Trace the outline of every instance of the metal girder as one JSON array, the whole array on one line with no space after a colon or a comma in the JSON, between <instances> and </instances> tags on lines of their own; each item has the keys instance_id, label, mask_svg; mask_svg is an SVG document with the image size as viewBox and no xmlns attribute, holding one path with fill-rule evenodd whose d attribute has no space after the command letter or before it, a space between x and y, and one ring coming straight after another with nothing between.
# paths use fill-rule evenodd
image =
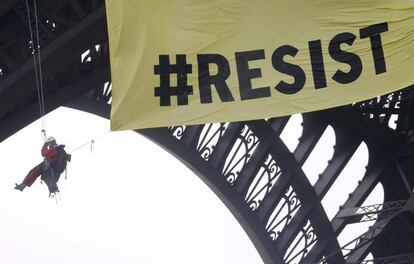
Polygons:
<instances>
[{"instance_id":1,"label":"metal girder","mask_svg":"<svg viewBox=\"0 0 414 264\"><path fill-rule=\"evenodd\" d=\"M61 92L56 94L52 94L46 98L47 112L51 111L65 104L69 98L75 98L83 93L87 90L92 89L106 81L107 79L109 69L106 68L89 74L84 78L60 87ZM38 119L39 118L38 111L38 107L37 103L32 103L25 108L3 122L0 123L0 142L4 140L25 126Z\"/></svg>"},{"instance_id":2,"label":"metal girder","mask_svg":"<svg viewBox=\"0 0 414 264\"><path fill-rule=\"evenodd\" d=\"M399 147L404 142L404 138L402 135L395 131L386 127L372 119L365 117L350 109L336 108L334 109L329 109L323 112L329 119L331 124L334 125L339 124L344 125L349 128L349 127L353 127L352 132L359 135L368 145L374 144L378 144L384 148L394 149Z\"/></svg>"},{"instance_id":3,"label":"metal girder","mask_svg":"<svg viewBox=\"0 0 414 264\"><path fill-rule=\"evenodd\" d=\"M197 174L216 194L226 205L242 226L258 250L265 263L283 263L282 257L272 245L268 235L251 212L250 207L245 203L243 199L222 175L221 172L215 170L211 167L198 155L184 144L180 144L176 139L173 139L169 133L164 133L162 129L147 129L136 131L154 141L173 154Z\"/></svg>"},{"instance_id":4,"label":"metal girder","mask_svg":"<svg viewBox=\"0 0 414 264\"><path fill-rule=\"evenodd\" d=\"M372 259L354 262L347 262L347 264L394 264L410 264L414 263L414 254L405 254L403 255L391 256L389 257Z\"/></svg>"},{"instance_id":5,"label":"metal girder","mask_svg":"<svg viewBox=\"0 0 414 264\"><path fill-rule=\"evenodd\" d=\"M278 159L282 166L284 166L291 176L291 183L294 189L302 203L312 208L314 214L309 215L309 219L318 236L329 241L328 251L335 252L340 248L333 231L330 227L330 223L321 204L319 199L294 157L280 139L274 135L271 129L263 122L257 122L250 123L255 132L263 138L274 139L270 141L271 147L270 152ZM332 263L344 263L341 252L337 252L331 259Z\"/></svg>"},{"instance_id":6,"label":"metal girder","mask_svg":"<svg viewBox=\"0 0 414 264\"><path fill-rule=\"evenodd\" d=\"M27 6L26 1L27 0L20 0L14 7L14 9L21 19L24 21L28 28L32 28L26 32L28 32L32 30L34 35L34 41L37 41L35 35L36 37L36 35L38 31L39 39L39 43L33 43L30 45L38 46L43 45L43 44L51 41L54 37L52 33L47 28L43 23L42 21L36 21L36 17L37 9L35 13L31 6ZM27 38L30 39L30 36ZM34 30L37 29L39 30Z\"/></svg>"},{"instance_id":7,"label":"metal girder","mask_svg":"<svg viewBox=\"0 0 414 264\"><path fill-rule=\"evenodd\" d=\"M404 206L407 200L402 200L400 201L395 201L379 204L358 207L348 208L344 208L340 209L340 210L336 216L336 218L345 218L349 219L349 223L363 222L370 221L374 221L391 217L397 212L401 210Z\"/></svg>"},{"instance_id":8,"label":"metal girder","mask_svg":"<svg viewBox=\"0 0 414 264\"><path fill-rule=\"evenodd\" d=\"M371 227L370 227L368 231L363 234L359 236L342 247L342 250L346 252L345 255L347 262L353 262L358 261L362 259L367 255L367 251L369 250L371 246L375 244L376 238L380 237L384 237L384 233L386 234L389 227L395 219L404 217L404 213L406 209L403 206L399 211L395 212L387 218L383 218L379 220Z\"/></svg>"},{"instance_id":9,"label":"metal girder","mask_svg":"<svg viewBox=\"0 0 414 264\"><path fill-rule=\"evenodd\" d=\"M85 71L80 59L80 54L85 51L85 47L89 47L96 44L97 39L106 40L105 21L105 12L104 7L102 7L58 37L51 43L42 49L42 62L44 69L46 104L46 112L51 111L66 101L91 89L89 86L76 85L73 89L69 89L78 78L84 81L89 78L95 78L97 82L102 82L110 79L108 64L104 70L99 69L100 74L95 74L87 69ZM0 128L0 140L3 140L23 126L37 119L39 115L36 116L36 108L37 100L33 96L36 92L34 85L34 67L33 63L30 59L0 81ZM61 76L67 72L68 65L73 65L71 69L77 69L72 74L68 82L73 84L66 85L69 79L64 80ZM61 98L61 100L56 100L55 96ZM89 75L84 79L83 74ZM101 69L104 65L99 65ZM68 96L66 99L62 96Z\"/></svg>"},{"instance_id":10,"label":"metal girder","mask_svg":"<svg viewBox=\"0 0 414 264\"><path fill-rule=\"evenodd\" d=\"M346 202L344 203L343 208L349 208L356 207L362 204L363 202L378 182L382 174L386 171L387 165L389 165L395 157L388 155L383 155L374 162L374 160L369 160L373 165L369 166L363 179L358 185L354 192L350 194ZM348 223L347 219L342 219L335 216L332 222L333 229L338 235Z\"/></svg>"},{"instance_id":11,"label":"metal girder","mask_svg":"<svg viewBox=\"0 0 414 264\"><path fill-rule=\"evenodd\" d=\"M315 113L307 113L303 115L303 124L302 122L303 130L302 135L299 140L299 144L294 151L294 155L300 166L304 166L303 165L317 143L323 134L328 124L323 120Z\"/></svg>"},{"instance_id":12,"label":"metal girder","mask_svg":"<svg viewBox=\"0 0 414 264\"><path fill-rule=\"evenodd\" d=\"M238 191L227 180L222 174L222 171L215 168L205 161L196 149L194 148L196 139L199 136L200 126L192 126L185 128L183 133L179 140L173 136L172 131L166 128L154 129L145 129L136 131L158 144L166 150L171 153L196 173L213 191L218 196L234 215L251 239L265 263L283 263L283 258L273 245L268 234L262 226L257 218L252 213L250 208ZM81 110L97 114L103 117L109 118L109 104L104 108L102 103L98 103L84 97L73 101L65 105ZM233 132L229 129L230 137Z\"/></svg>"}]
</instances>

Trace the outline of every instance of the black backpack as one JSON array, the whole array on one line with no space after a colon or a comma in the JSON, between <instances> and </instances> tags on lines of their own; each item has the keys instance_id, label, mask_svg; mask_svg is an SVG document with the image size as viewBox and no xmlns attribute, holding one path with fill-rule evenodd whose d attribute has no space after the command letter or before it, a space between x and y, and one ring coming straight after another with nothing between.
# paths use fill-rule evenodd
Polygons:
<instances>
[{"instance_id":1,"label":"black backpack","mask_svg":"<svg viewBox=\"0 0 414 264\"><path fill-rule=\"evenodd\" d=\"M65 145L58 145L57 147L59 151L58 159L57 160L54 166L55 171L59 176L57 176L57 177L61 176L59 175L64 172L66 168L67 164L68 161L69 163L71 159L71 155L66 152L64 148L65 148Z\"/></svg>"}]
</instances>

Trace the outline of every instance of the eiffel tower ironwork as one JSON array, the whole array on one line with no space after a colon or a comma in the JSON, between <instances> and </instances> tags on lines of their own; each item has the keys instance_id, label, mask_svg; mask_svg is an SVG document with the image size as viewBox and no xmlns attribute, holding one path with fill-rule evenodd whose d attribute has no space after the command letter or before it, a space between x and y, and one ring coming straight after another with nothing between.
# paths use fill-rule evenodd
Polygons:
<instances>
[{"instance_id":1,"label":"eiffel tower ironwork","mask_svg":"<svg viewBox=\"0 0 414 264\"><path fill-rule=\"evenodd\" d=\"M414 245L414 207L412 202L414 177L414 89L409 87L403 90L355 104L317 112L303 114L303 133L295 150L291 153L279 136L291 117L282 117L256 121L169 127L136 131L160 145L185 164L212 189L234 215L249 236L265 263L413 263ZM105 118L109 117L111 93L105 8L103 0L75 0L49 1L38 1L40 40L42 47L42 59L46 113L60 106L66 106L90 112ZM23 0L6 0L0 3L0 142L38 118L36 93L28 32L29 22ZM369 148L369 161L365 175L332 220L328 218L321 202L362 141ZM333 156L315 184L311 184L301 168L328 126L334 128L336 140ZM347 225L364 220L374 221L373 227L348 245L341 247L337 238ZM379 181L384 186L385 200L381 205L361 206ZM391 129L387 124L396 116L396 129ZM370 252L375 260L364 260Z\"/></svg>"}]
</instances>

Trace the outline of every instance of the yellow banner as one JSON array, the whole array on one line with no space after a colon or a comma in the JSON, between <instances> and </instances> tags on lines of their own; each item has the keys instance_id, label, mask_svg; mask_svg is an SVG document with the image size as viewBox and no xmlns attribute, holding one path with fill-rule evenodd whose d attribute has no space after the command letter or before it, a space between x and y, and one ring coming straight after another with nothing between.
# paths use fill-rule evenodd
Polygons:
<instances>
[{"instance_id":1,"label":"yellow banner","mask_svg":"<svg viewBox=\"0 0 414 264\"><path fill-rule=\"evenodd\" d=\"M112 98L111 129L116 130L260 119L330 108L382 95L414 84L414 0L222 0L216 1L192 0L106 0L112 80Z\"/></svg>"}]
</instances>

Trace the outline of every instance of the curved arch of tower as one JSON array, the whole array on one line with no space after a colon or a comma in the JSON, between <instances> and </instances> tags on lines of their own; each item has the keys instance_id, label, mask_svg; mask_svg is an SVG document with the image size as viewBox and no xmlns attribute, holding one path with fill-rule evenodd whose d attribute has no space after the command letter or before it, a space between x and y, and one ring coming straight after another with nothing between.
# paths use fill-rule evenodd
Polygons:
<instances>
[{"instance_id":1,"label":"curved arch of tower","mask_svg":"<svg viewBox=\"0 0 414 264\"><path fill-rule=\"evenodd\" d=\"M147 129L136 131L163 147L194 171L216 194L234 215L251 239L265 263L412 263L414 259L414 201L413 197L414 167L414 90L409 87L403 90L356 104L292 117L284 117L244 122L208 124ZM38 8L46 113L63 105L109 118L111 90L104 0L69 1L42 1ZM29 22L24 0L5 0L0 5L0 141L4 140L39 117L33 63L29 46ZM337 201L338 207L328 212L324 205L327 200L332 200L335 185L341 181L353 182L349 195ZM341 241L341 237L353 224L370 221L371 227L348 241ZM345 170L350 166L353 156L366 158L359 176ZM370 204L368 199L377 186L383 187L384 199L377 204ZM290 143L283 140L291 124L297 122L292 131L300 134L298 141ZM318 147L331 141L327 155L316 155ZM315 163L320 169L319 173L307 171L308 163ZM365 152L361 157L356 153Z\"/></svg>"}]
</instances>

